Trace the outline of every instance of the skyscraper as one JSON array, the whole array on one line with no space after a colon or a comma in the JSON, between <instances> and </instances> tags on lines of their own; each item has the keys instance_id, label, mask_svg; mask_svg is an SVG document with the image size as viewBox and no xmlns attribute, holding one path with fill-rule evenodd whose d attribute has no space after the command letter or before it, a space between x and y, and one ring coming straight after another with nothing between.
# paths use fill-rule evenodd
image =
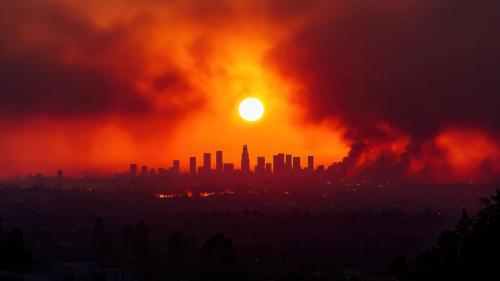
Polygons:
<instances>
[{"instance_id":1,"label":"skyscraper","mask_svg":"<svg viewBox=\"0 0 500 281\"><path fill-rule=\"evenodd\" d=\"M137 174L137 164L133 163L131 163L130 166L129 170L129 174L132 176L136 176Z\"/></svg>"},{"instance_id":2,"label":"skyscraper","mask_svg":"<svg viewBox=\"0 0 500 281\"><path fill-rule=\"evenodd\" d=\"M178 160L173 160L172 173L174 174L178 174L180 169L180 161Z\"/></svg>"},{"instance_id":3,"label":"skyscraper","mask_svg":"<svg viewBox=\"0 0 500 281\"><path fill-rule=\"evenodd\" d=\"M278 153L278 154L273 156L273 172L276 173L282 173L285 167L285 155L282 153Z\"/></svg>"},{"instance_id":4,"label":"skyscraper","mask_svg":"<svg viewBox=\"0 0 500 281\"><path fill-rule=\"evenodd\" d=\"M191 175L195 175L196 173L196 168L197 170L196 163L196 157L190 157L189 160L189 170Z\"/></svg>"},{"instance_id":5,"label":"skyscraper","mask_svg":"<svg viewBox=\"0 0 500 281\"><path fill-rule=\"evenodd\" d=\"M206 173L210 172L211 168L211 154L209 153L204 153L203 156L203 168L205 173Z\"/></svg>"},{"instance_id":6,"label":"skyscraper","mask_svg":"<svg viewBox=\"0 0 500 281\"><path fill-rule=\"evenodd\" d=\"M248 151L247 145L244 145L243 148L241 160L241 168L242 172L247 173L251 172L250 171L250 163Z\"/></svg>"},{"instance_id":7,"label":"skyscraper","mask_svg":"<svg viewBox=\"0 0 500 281\"><path fill-rule=\"evenodd\" d=\"M147 175L148 173L148 167L147 165L143 165L142 167L141 165L141 175Z\"/></svg>"},{"instance_id":8,"label":"skyscraper","mask_svg":"<svg viewBox=\"0 0 500 281\"><path fill-rule=\"evenodd\" d=\"M294 172L297 172L301 170L301 168L300 157L298 156L294 157L293 158L293 168Z\"/></svg>"},{"instance_id":9,"label":"skyscraper","mask_svg":"<svg viewBox=\"0 0 500 281\"><path fill-rule=\"evenodd\" d=\"M216 151L216 170L219 174L220 173L223 171L223 151Z\"/></svg>"},{"instance_id":10,"label":"skyscraper","mask_svg":"<svg viewBox=\"0 0 500 281\"><path fill-rule=\"evenodd\" d=\"M263 173L265 170L265 157L257 157L257 164L255 168L255 173Z\"/></svg>"},{"instance_id":11,"label":"skyscraper","mask_svg":"<svg viewBox=\"0 0 500 281\"><path fill-rule=\"evenodd\" d=\"M307 169L309 172L313 172L314 170L314 156L310 155L309 157L308 155L308 162Z\"/></svg>"},{"instance_id":12,"label":"skyscraper","mask_svg":"<svg viewBox=\"0 0 500 281\"><path fill-rule=\"evenodd\" d=\"M267 174L271 174L272 172L272 163L266 163L265 166L265 171Z\"/></svg>"},{"instance_id":13,"label":"skyscraper","mask_svg":"<svg viewBox=\"0 0 500 281\"><path fill-rule=\"evenodd\" d=\"M272 162L273 173L277 173L278 171L277 167L278 165L278 155L273 155L273 164Z\"/></svg>"},{"instance_id":14,"label":"skyscraper","mask_svg":"<svg viewBox=\"0 0 500 281\"><path fill-rule=\"evenodd\" d=\"M285 159L285 166L287 171L291 171L292 169L292 155L290 154L286 154Z\"/></svg>"}]
</instances>

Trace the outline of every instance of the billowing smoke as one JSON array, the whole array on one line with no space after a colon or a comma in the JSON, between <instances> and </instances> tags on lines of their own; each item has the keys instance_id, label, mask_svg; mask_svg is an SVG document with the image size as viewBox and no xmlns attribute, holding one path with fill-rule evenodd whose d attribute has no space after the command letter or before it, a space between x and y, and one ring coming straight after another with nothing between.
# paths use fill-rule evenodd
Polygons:
<instances>
[{"instance_id":1,"label":"billowing smoke","mask_svg":"<svg viewBox=\"0 0 500 281\"><path fill-rule=\"evenodd\" d=\"M500 99L500 84L498 78L500 71L500 18L495 14L500 8L500 3L495 1L441 0L437 1L410 1L405 4L400 1L351 1L324 7L331 13L318 13L316 20L306 23L300 31L275 47L268 60L280 74L299 85L295 94L298 102L306 105L308 121L314 122L329 119L340 121L346 131L346 139L353 144L351 151L342 163L335 164L336 172L348 177L361 174L394 177L408 177L442 179L497 179L500 171L499 154L500 113L498 114Z\"/></svg>"}]
</instances>

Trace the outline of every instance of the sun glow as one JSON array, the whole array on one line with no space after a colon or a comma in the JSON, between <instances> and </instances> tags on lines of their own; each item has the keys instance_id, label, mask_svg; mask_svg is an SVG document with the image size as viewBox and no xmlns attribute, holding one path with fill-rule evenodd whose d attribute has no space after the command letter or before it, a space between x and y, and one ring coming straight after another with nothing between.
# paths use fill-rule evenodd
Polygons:
<instances>
[{"instance_id":1,"label":"sun glow","mask_svg":"<svg viewBox=\"0 0 500 281\"><path fill-rule=\"evenodd\" d=\"M258 120L263 116L264 112L264 107L261 101L255 98L247 98L240 103L239 108L239 112L241 117L245 120L251 122L257 121Z\"/></svg>"}]
</instances>

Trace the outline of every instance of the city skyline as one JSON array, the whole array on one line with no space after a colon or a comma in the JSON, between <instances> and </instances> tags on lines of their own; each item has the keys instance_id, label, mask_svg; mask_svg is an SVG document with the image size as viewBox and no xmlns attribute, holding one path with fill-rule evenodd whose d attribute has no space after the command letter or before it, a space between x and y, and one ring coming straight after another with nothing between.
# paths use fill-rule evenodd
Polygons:
<instances>
[{"instance_id":1,"label":"city skyline","mask_svg":"<svg viewBox=\"0 0 500 281\"><path fill-rule=\"evenodd\" d=\"M301 157L290 154L286 154L287 158L284 158L284 153L277 153L269 160L272 162L266 161L266 156L255 156L255 165L252 165L248 144L244 144L242 150L239 169L231 162L224 162L224 150L215 150L215 160L212 160L212 152L204 152L202 155L203 160L199 166L197 156L188 156L188 166L184 169L180 169L182 161L176 159L172 161L172 165L168 167L152 167L144 164L139 174L138 169L139 163L130 163L128 174L133 176L157 174L173 174L184 173L192 175L200 175L207 174L207 172L220 174L230 172L236 172L262 174L269 173L277 174L285 172L298 172L305 171L312 172L318 168L322 170L326 167L323 165L314 166L314 155L307 155L307 165L303 167L301 164Z\"/></svg>"},{"instance_id":2,"label":"city skyline","mask_svg":"<svg viewBox=\"0 0 500 281\"><path fill-rule=\"evenodd\" d=\"M74 178L85 177L110 177L117 174L123 169L124 165L128 165L128 172L134 174L133 169L137 175L145 174L145 170L149 174L152 169L155 174L169 172L175 165L175 169L182 173L199 174L199 167L204 168L204 162L210 163L210 170L215 171L219 169L218 164L218 154L222 153L224 161L221 170L227 170L223 167L236 171L241 171L241 159L242 153L241 148L239 153L235 150L229 151L217 149L207 152L201 152L195 155L192 154L182 158L172 158L167 161L139 161L135 160L121 163L112 167L101 167L97 166L82 170L76 169L62 165L57 165L55 171L46 167L40 167L39 169L25 170L21 173L16 173L4 174L0 178L7 178L30 175L45 175L49 176L56 175L60 172L66 177ZM249 158L249 169L253 174L256 170L259 158L265 159L264 166L264 171L274 172L273 158L279 155L283 156L283 163L279 164L282 170L293 170L292 157L299 157L302 169L306 169L308 164L308 158L312 156L314 159L315 167L320 166L325 169L334 164L340 162L336 161L329 161L324 158L317 162L316 156L305 154L301 155L277 152L269 155L260 155L256 153ZM285 156L290 157L290 163L286 162ZM228 161L228 154L232 156ZM196 167L193 173L192 167Z\"/></svg>"}]
</instances>

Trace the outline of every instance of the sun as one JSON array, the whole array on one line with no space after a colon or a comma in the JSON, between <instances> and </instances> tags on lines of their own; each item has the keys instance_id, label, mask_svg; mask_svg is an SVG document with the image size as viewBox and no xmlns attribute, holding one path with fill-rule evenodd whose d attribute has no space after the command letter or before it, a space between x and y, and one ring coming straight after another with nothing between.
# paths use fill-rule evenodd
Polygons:
<instances>
[{"instance_id":1,"label":"sun","mask_svg":"<svg viewBox=\"0 0 500 281\"><path fill-rule=\"evenodd\" d=\"M258 120L263 116L264 112L264 107L262 103L259 99L255 98L251 97L253 98L247 98L242 101L239 106L239 112L241 117L245 120L251 122L257 121Z\"/></svg>"}]
</instances>

